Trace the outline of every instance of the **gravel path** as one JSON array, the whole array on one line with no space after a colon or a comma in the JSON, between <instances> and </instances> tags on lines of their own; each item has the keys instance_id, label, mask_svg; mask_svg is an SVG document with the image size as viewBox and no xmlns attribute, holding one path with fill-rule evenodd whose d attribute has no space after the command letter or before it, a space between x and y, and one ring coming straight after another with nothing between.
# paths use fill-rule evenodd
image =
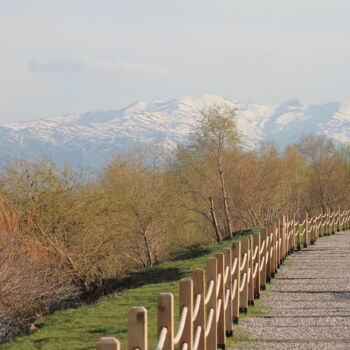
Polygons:
<instances>
[{"instance_id":1,"label":"gravel path","mask_svg":"<svg viewBox=\"0 0 350 350\"><path fill-rule=\"evenodd\" d=\"M264 316L242 319L240 327L249 333L257 341L245 344L242 348L251 350L278 349L350 349L350 231L321 238L314 245L293 254L286 259L289 263L282 266L276 279L272 281L270 289L262 295L262 303L268 306L268 310Z\"/></svg>"}]
</instances>

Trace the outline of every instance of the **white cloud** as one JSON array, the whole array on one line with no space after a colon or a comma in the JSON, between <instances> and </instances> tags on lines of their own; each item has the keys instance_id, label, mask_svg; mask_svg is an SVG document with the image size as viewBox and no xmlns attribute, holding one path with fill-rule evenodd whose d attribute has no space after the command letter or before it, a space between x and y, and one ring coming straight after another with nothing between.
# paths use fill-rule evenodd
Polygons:
<instances>
[{"instance_id":1,"label":"white cloud","mask_svg":"<svg viewBox=\"0 0 350 350\"><path fill-rule=\"evenodd\" d=\"M28 63L28 67L29 71L36 72L51 72L70 71L74 71L83 70L84 66L81 61L77 60L57 60L37 59L33 59Z\"/></svg>"},{"instance_id":2,"label":"white cloud","mask_svg":"<svg viewBox=\"0 0 350 350\"><path fill-rule=\"evenodd\" d=\"M119 73L124 72L137 74L137 73L153 75L167 75L168 71L166 67L155 65L149 65L140 63L126 62L128 61L86 57L77 57L79 58L57 60L45 59L33 59L28 64L28 69L33 72L61 72L84 71L91 72L114 73Z\"/></svg>"}]
</instances>

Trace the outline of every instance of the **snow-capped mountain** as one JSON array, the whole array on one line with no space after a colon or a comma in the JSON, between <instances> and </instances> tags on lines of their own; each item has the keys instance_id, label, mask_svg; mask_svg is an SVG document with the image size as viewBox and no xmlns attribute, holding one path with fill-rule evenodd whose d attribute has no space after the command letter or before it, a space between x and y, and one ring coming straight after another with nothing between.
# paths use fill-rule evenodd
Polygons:
<instances>
[{"instance_id":1,"label":"snow-capped mountain","mask_svg":"<svg viewBox=\"0 0 350 350\"><path fill-rule=\"evenodd\" d=\"M198 97L188 97L166 101L138 102L133 103L120 110L110 111L97 111L18 123L9 123L0 125L0 158L5 159L15 156L21 156L33 158L47 155L59 162L66 160L76 165L81 164L87 167L96 167L107 163L115 153L139 142L155 141L167 148L173 148L176 144L186 142L190 129L197 121L201 111L213 104L220 104L225 103L236 108L237 124L246 147L254 147L262 140L272 140L282 147L295 141L304 133L324 134L336 142L343 142L350 141L350 104L335 102L317 105L309 104L303 104L295 99L278 105L266 105L232 101L216 95L203 95Z\"/></svg>"}]
</instances>

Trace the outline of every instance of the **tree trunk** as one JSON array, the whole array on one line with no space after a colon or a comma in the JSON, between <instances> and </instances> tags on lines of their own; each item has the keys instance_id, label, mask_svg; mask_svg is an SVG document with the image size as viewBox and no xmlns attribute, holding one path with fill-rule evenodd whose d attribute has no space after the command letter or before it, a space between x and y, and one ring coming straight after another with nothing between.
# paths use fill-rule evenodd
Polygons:
<instances>
[{"instance_id":1,"label":"tree trunk","mask_svg":"<svg viewBox=\"0 0 350 350\"><path fill-rule=\"evenodd\" d=\"M229 213L228 202L225 184L224 173L222 169L221 164L220 155L218 158L218 167L221 183L221 188L223 200L225 217L226 225L226 236L232 238L233 238L233 236L231 224L231 218Z\"/></svg>"},{"instance_id":2,"label":"tree trunk","mask_svg":"<svg viewBox=\"0 0 350 350\"><path fill-rule=\"evenodd\" d=\"M143 236L145 249L147 257L148 262L148 266L153 266L154 264L154 262L153 255L151 250L150 243L147 232L146 230L143 230L142 233Z\"/></svg>"},{"instance_id":3,"label":"tree trunk","mask_svg":"<svg viewBox=\"0 0 350 350\"><path fill-rule=\"evenodd\" d=\"M214 205L212 197L209 197L210 209L211 216L212 218L212 222L214 229L216 237L217 242L221 242L222 240L222 238L218 225L214 208Z\"/></svg>"}]
</instances>

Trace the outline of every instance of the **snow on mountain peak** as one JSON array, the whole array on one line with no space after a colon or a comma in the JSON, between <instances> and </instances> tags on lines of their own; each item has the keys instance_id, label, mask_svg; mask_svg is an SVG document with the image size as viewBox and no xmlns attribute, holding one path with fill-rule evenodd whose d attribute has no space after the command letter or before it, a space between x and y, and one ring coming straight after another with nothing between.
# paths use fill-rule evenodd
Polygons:
<instances>
[{"instance_id":1,"label":"snow on mountain peak","mask_svg":"<svg viewBox=\"0 0 350 350\"><path fill-rule=\"evenodd\" d=\"M200 116L200 112L206 109L212 104L220 105L224 103L236 108L237 124L246 146L251 148L256 146L261 140L273 140L282 147L294 142L304 133L325 134L336 142L345 142L350 140L350 104L335 102L317 105L313 104L305 104L297 100L292 100L276 105L265 105L230 100L217 95L207 94L195 97L186 97L164 101L134 102L118 110L100 110L78 114L67 115L39 120L19 123L8 123L0 126L0 158L7 158L14 156L36 157L47 153L55 160L60 161L67 160L75 164L81 164L94 167L107 163L115 153L138 142L147 142L154 141L168 148L173 148L176 144L186 142L189 132Z\"/></svg>"}]
</instances>

